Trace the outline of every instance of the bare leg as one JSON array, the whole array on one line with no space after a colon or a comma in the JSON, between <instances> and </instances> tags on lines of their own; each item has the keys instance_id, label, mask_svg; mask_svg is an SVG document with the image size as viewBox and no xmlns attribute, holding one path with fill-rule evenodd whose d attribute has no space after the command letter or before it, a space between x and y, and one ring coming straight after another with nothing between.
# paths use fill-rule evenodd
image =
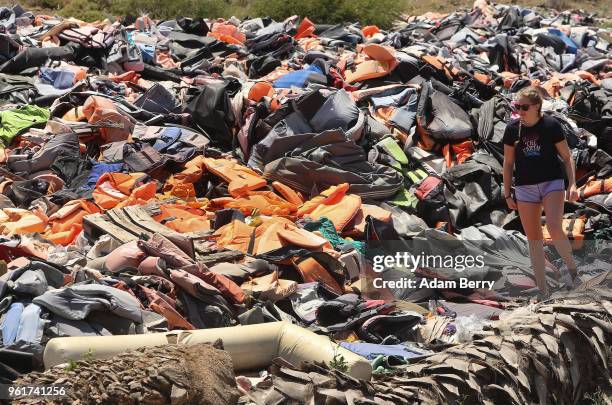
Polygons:
<instances>
[{"instance_id":1,"label":"bare leg","mask_svg":"<svg viewBox=\"0 0 612 405\"><path fill-rule=\"evenodd\" d=\"M577 275L577 266L573 257L571 245L566 234L562 228L562 220L564 205L564 191L549 192L544 198L543 203L546 220L546 224L548 232L558 253L566 264L573 280Z\"/></svg>"},{"instance_id":2,"label":"bare leg","mask_svg":"<svg viewBox=\"0 0 612 405\"><path fill-rule=\"evenodd\" d=\"M530 258L534 272L537 286L543 294L548 293L548 287L545 276L545 259L543 245L543 237L541 225L541 219L542 205L538 203L517 202L520 219L528 239L530 254Z\"/></svg>"}]
</instances>

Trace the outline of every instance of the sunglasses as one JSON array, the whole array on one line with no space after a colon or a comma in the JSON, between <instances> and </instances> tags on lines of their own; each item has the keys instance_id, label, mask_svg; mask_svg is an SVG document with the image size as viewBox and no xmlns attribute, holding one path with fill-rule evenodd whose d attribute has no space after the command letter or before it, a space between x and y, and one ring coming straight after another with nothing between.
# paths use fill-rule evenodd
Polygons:
<instances>
[{"instance_id":1,"label":"sunglasses","mask_svg":"<svg viewBox=\"0 0 612 405\"><path fill-rule=\"evenodd\" d=\"M521 104L516 103L512 104L512 106L516 111L520 110L524 111L528 111L531 106L536 104Z\"/></svg>"}]
</instances>

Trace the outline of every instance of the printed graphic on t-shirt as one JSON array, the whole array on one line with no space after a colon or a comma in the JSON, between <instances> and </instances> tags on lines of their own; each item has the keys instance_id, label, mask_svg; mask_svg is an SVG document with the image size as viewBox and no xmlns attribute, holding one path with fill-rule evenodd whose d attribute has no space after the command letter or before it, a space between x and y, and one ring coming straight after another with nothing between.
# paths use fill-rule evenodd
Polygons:
<instances>
[{"instance_id":1,"label":"printed graphic on t-shirt","mask_svg":"<svg viewBox=\"0 0 612 405\"><path fill-rule=\"evenodd\" d=\"M535 157L540 156L540 145L538 142L538 135L531 135L525 137L523 145L523 152L524 156L529 157Z\"/></svg>"}]
</instances>

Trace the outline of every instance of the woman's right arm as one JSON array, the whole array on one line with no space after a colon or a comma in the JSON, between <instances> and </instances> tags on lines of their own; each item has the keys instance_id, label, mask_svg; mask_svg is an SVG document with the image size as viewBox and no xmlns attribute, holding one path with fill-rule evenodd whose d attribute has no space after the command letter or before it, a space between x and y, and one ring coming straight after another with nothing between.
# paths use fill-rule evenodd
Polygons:
<instances>
[{"instance_id":1,"label":"woman's right arm","mask_svg":"<svg viewBox=\"0 0 612 405\"><path fill-rule=\"evenodd\" d=\"M503 175L503 195L510 208L514 210L514 201L511 197L511 193L512 179L515 160L515 147L505 144L504 147Z\"/></svg>"}]
</instances>

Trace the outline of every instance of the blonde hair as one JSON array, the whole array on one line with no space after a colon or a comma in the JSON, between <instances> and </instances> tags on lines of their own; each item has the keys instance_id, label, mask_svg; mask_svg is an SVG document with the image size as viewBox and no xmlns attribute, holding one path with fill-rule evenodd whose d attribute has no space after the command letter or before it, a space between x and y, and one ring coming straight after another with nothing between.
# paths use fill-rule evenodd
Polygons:
<instances>
[{"instance_id":1,"label":"blonde hair","mask_svg":"<svg viewBox=\"0 0 612 405\"><path fill-rule=\"evenodd\" d=\"M544 99L543 90L542 88L534 86L530 86L520 90L517 94L516 99L525 98L529 100L532 104L536 104L540 106L540 111Z\"/></svg>"}]
</instances>

